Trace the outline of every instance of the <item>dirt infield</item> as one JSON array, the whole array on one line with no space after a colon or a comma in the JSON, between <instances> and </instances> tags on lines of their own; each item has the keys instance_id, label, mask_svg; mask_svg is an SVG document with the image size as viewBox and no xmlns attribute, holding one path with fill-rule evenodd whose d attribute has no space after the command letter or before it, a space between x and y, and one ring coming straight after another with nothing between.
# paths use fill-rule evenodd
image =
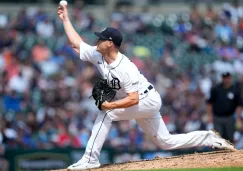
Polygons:
<instances>
[{"instance_id":1,"label":"dirt infield","mask_svg":"<svg viewBox=\"0 0 243 171\"><path fill-rule=\"evenodd\" d=\"M96 171L108 171L129 170L151 169L168 168L208 168L229 167L236 167L243 166L243 150L240 150L235 152L225 151L221 151L205 153L198 153L187 155L176 156L172 157L160 158L156 158L152 160L147 160L117 164L105 165L100 168L96 169L91 169L89 170ZM60 171L66 171L66 169L62 169L64 170L57 170Z\"/></svg>"}]
</instances>

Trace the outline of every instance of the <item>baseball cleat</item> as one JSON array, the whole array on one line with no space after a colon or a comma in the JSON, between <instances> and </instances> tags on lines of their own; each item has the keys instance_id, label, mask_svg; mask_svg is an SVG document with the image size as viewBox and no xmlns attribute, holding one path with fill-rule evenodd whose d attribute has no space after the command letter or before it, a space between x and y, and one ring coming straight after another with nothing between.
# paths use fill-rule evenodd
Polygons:
<instances>
[{"instance_id":1,"label":"baseball cleat","mask_svg":"<svg viewBox=\"0 0 243 171\"><path fill-rule=\"evenodd\" d=\"M86 163L82 163L76 162L78 163L75 163L71 165L67 168L67 171L73 171L82 170L96 168L100 167L100 163L99 162L97 163L90 163L84 162Z\"/></svg>"},{"instance_id":2,"label":"baseball cleat","mask_svg":"<svg viewBox=\"0 0 243 171\"><path fill-rule=\"evenodd\" d=\"M234 151L238 151L237 150L234 146L233 144L226 140L222 138L219 134L219 133L214 130L210 130L209 132L213 135L213 141L214 141L212 145L212 148L215 149L222 149Z\"/></svg>"}]
</instances>

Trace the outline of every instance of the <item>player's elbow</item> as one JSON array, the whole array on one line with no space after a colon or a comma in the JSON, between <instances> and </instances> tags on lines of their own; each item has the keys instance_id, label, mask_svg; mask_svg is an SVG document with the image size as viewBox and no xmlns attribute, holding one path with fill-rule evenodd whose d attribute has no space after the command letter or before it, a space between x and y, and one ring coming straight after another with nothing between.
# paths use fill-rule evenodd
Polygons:
<instances>
[{"instance_id":1,"label":"player's elbow","mask_svg":"<svg viewBox=\"0 0 243 171\"><path fill-rule=\"evenodd\" d=\"M71 43L73 48L75 51L79 51L79 47L82 40L81 37L77 37L73 39L69 42Z\"/></svg>"},{"instance_id":2,"label":"player's elbow","mask_svg":"<svg viewBox=\"0 0 243 171\"><path fill-rule=\"evenodd\" d=\"M73 50L77 52L78 53L80 53L79 48L76 48L76 47L72 45Z\"/></svg>"}]
</instances>

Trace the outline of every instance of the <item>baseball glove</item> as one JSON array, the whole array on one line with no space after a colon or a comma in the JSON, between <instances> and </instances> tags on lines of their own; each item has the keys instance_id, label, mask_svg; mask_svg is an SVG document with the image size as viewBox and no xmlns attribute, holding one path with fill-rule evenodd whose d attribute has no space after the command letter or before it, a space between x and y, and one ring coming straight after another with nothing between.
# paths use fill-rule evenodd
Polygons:
<instances>
[{"instance_id":1,"label":"baseball glove","mask_svg":"<svg viewBox=\"0 0 243 171\"><path fill-rule=\"evenodd\" d=\"M101 108L102 104L106 101L110 102L114 97L116 95L116 91L114 89L110 88L105 79L100 78L94 85L92 92L92 95L95 101L95 103L99 110L103 110Z\"/></svg>"}]
</instances>

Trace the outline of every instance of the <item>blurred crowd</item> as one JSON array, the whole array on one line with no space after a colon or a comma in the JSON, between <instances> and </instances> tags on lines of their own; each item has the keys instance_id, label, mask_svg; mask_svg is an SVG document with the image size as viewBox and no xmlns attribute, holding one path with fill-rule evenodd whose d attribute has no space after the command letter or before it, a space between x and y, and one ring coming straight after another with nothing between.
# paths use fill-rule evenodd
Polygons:
<instances>
[{"instance_id":1,"label":"blurred crowd","mask_svg":"<svg viewBox=\"0 0 243 171\"><path fill-rule=\"evenodd\" d=\"M66 38L62 25L57 16L38 9L23 9L15 16L0 14L0 156L6 149L29 148L48 149L56 147L62 148L69 147L85 147L89 138L93 124L98 112L93 100L90 96L94 82L99 76L98 71L90 64L79 60L78 55L72 49ZM193 54L195 58L202 53L209 53L214 52L217 57L213 63L202 65L195 71L190 67L181 69L174 57L180 52L180 46L175 46L169 40L157 50L161 56L155 60L150 56L142 57L131 54L131 59L160 93L163 100L163 105L161 113L170 133L180 133L193 131L201 129L210 129L210 125L207 123L205 98L209 96L210 88L221 80L219 75L226 70L234 74L235 82L243 87L243 8L236 2L232 4L224 4L219 12L215 12L211 3L204 13L200 13L196 5L192 5L190 13L161 16L155 20L153 15L146 8L140 13L124 12L118 6L112 14L109 21L111 26L119 28L131 37L125 39L121 51L127 55L136 44L131 35L138 34L142 36L155 34L152 26L162 26L157 31L168 37L176 37L182 43L186 44L185 54ZM138 127L136 121L126 121L114 122L104 146L125 149L135 149L154 150L158 149L142 132ZM96 24L96 19L90 14L83 11L82 4L78 3L74 6L74 12L70 14L75 28L80 32L91 32L102 28ZM243 113L241 124L236 125L235 144L238 149L243 148ZM27 37L34 37L35 35L38 39L34 46L28 46L28 42L22 40ZM162 27L163 20L167 22L170 27L166 29ZM50 48L47 44L55 40L55 48ZM84 33L83 38L90 42ZM95 40L89 43L95 44ZM181 58L187 59L186 55ZM240 94L243 96L243 89Z\"/></svg>"}]
</instances>

